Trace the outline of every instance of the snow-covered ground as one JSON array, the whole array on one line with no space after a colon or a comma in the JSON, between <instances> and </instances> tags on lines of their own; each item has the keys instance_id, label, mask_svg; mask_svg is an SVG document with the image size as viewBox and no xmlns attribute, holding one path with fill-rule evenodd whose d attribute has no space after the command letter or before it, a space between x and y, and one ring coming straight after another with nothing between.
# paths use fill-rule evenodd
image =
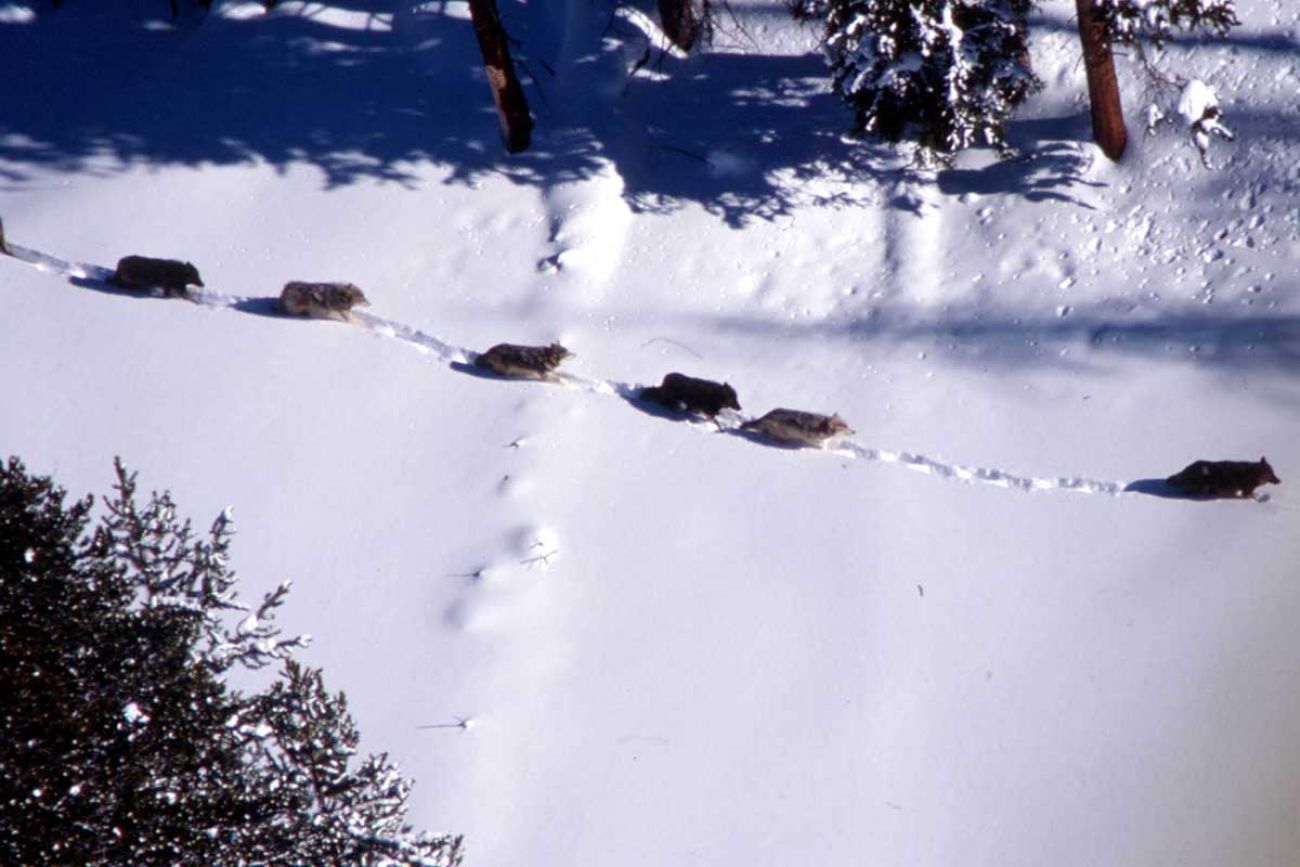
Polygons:
<instances>
[{"instance_id":1,"label":"snow-covered ground","mask_svg":"<svg viewBox=\"0 0 1300 867\"><path fill-rule=\"evenodd\" d=\"M168 24L165 2L0 3L0 216L19 258L0 258L0 445L77 493L107 490L116 454L203 524L231 503L240 529L234 556L248 597L292 577L285 627L316 637L306 658L347 694L369 750L387 750L416 782L411 822L465 833L469 865L1280 865L1300 860L1300 650L1292 633L1300 608L1300 64L1300 14L1289 0L1245 0L1229 41L1176 43L1168 59L1217 90L1237 140L1213 143L1211 170L1177 131L1145 138L1137 71L1121 65L1132 144L1121 165L1092 148L1070 2L1047 2L1034 22L1033 64L1048 85L1009 132L1025 157L1005 164L978 153L927 180L884 151L840 139L850 119L827 90L813 35L788 22L779 2L736 3L713 50L682 58L659 53L650 18L595 2L503 4L538 124L530 152L505 157L463 2L425 2L221 2ZM778 406L841 414L857 431L839 449L790 450L652 412L626 395L674 370L731 383L748 417ZM1122 489L1204 458L1256 459L1266 454L1283 481L1265 502L1175 500ZM492 380L464 368L468 353L498 343L556 340L575 351L566 385ZM289 279L353 280L373 301L360 327L280 317L267 300ZM207 284L199 304L124 295L101 278L130 252L193 260Z\"/></svg>"}]
</instances>

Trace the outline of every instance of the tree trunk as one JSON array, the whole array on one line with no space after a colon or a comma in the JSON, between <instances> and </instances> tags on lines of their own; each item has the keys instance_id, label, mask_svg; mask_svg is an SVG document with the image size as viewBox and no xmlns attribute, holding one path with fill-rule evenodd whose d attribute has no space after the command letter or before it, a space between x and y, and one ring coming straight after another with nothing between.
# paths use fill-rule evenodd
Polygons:
<instances>
[{"instance_id":1,"label":"tree trunk","mask_svg":"<svg viewBox=\"0 0 1300 867\"><path fill-rule=\"evenodd\" d=\"M1108 158L1118 162L1126 147L1127 138L1111 45L1105 37L1103 25L1098 19L1093 0L1076 0L1078 24L1089 92L1093 137Z\"/></svg>"},{"instance_id":2,"label":"tree trunk","mask_svg":"<svg viewBox=\"0 0 1300 867\"><path fill-rule=\"evenodd\" d=\"M494 0L469 0L470 13L500 122L503 140L508 153L517 153L528 148L533 124L525 97L508 50L507 38Z\"/></svg>"},{"instance_id":3,"label":"tree trunk","mask_svg":"<svg viewBox=\"0 0 1300 867\"><path fill-rule=\"evenodd\" d=\"M694 6L693 0L658 0L658 8L662 27L665 34L673 44L684 51L689 51L698 39L701 27Z\"/></svg>"}]
</instances>

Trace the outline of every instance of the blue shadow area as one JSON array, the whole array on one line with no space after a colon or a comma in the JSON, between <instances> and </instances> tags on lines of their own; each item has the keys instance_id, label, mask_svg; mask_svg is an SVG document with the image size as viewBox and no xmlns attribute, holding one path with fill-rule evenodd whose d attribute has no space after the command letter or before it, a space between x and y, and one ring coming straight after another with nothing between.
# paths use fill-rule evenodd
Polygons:
<instances>
[{"instance_id":1,"label":"blue shadow area","mask_svg":"<svg viewBox=\"0 0 1300 867\"><path fill-rule=\"evenodd\" d=\"M135 0L68 0L60 7L33 1L29 20L0 22L0 59L9 86L0 90L0 187L19 188L38 168L70 172L111 172L132 166L270 165L279 170L309 165L321 170L327 188L375 179L414 187L421 162L447 168L450 183L471 183L488 173L540 188L592 176L613 161L634 210L668 211L694 201L734 226L791 212L802 180L831 174L896 182L912 171L891 149L846 138L852 115L831 92L820 55L706 52L679 59L662 53L606 0L591 0L589 25L564 34L564 7L506 0L499 4L537 124L531 149L517 156L505 154L473 31L461 4L354 0L281 4L270 12L228 16L189 9L173 24L166 3ZM950 194L1008 192L1033 200L1068 199L1082 168L1073 156L1049 148L1031 158L978 171L942 174L939 189ZM1057 131L1077 132L1078 117L1055 125L1013 124L1012 137L1029 145ZM823 204L859 204L881 194L874 184L859 201L828 201Z\"/></svg>"}]
</instances>

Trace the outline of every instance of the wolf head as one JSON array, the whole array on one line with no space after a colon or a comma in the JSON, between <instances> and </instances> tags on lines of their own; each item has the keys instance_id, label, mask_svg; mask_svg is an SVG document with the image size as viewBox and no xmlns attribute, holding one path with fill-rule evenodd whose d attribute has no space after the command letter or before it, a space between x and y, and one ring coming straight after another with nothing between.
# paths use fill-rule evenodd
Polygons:
<instances>
[{"instance_id":1,"label":"wolf head","mask_svg":"<svg viewBox=\"0 0 1300 867\"><path fill-rule=\"evenodd\" d=\"M837 414L833 414L823 423L824 432L828 437L852 434L856 432Z\"/></svg>"},{"instance_id":2,"label":"wolf head","mask_svg":"<svg viewBox=\"0 0 1300 867\"><path fill-rule=\"evenodd\" d=\"M1280 484L1280 480L1271 466L1265 458L1261 457L1259 464L1261 483L1271 483Z\"/></svg>"},{"instance_id":3,"label":"wolf head","mask_svg":"<svg viewBox=\"0 0 1300 867\"><path fill-rule=\"evenodd\" d=\"M345 292L348 303L352 306L369 306L370 303L362 291L354 284L346 284Z\"/></svg>"},{"instance_id":4,"label":"wolf head","mask_svg":"<svg viewBox=\"0 0 1300 867\"><path fill-rule=\"evenodd\" d=\"M184 262L181 269L183 273L186 285L195 285L201 287L205 285L202 280L196 267L191 262Z\"/></svg>"},{"instance_id":5,"label":"wolf head","mask_svg":"<svg viewBox=\"0 0 1300 867\"><path fill-rule=\"evenodd\" d=\"M718 392L722 408L729 408L737 410L741 409L738 399L737 391L728 384L724 382Z\"/></svg>"}]
</instances>

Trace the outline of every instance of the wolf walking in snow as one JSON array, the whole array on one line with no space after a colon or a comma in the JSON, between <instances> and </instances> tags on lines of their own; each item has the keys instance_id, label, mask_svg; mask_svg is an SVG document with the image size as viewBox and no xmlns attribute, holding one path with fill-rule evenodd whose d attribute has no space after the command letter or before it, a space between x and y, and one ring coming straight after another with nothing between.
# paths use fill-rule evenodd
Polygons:
<instances>
[{"instance_id":1,"label":"wolf walking in snow","mask_svg":"<svg viewBox=\"0 0 1300 867\"><path fill-rule=\"evenodd\" d=\"M740 410L737 393L729 384L696 378L675 372L667 374L660 385L645 388L640 393L640 398L675 410L700 414L716 421L716 414L727 408Z\"/></svg>"},{"instance_id":2,"label":"wolf walking in snow","mask_svg":"<svg viewBox=\"0 0 1300 867\"><path fill-rule=\"evenodd\" d=\"M177 260L131 255L120 259L113 274L108 281L124 289L134 290L161 289L167 297L186 297L188 285L205 286L194 264Z\"/></svg>"},{"instance_id":3,"label":"wolf walking in snow","mask_svg":"<svg viewBox=\"0 0 1300 867\"><path fill-rule=\"evenodd\" d=\"M1280 484L1280 480L1267 460L1262 457L1259 462L1239 461L1212 461L1198 460L1166 479L1167 485L1184 493L1194 495L1251 497L1259 486L1267 483Z\"/></svg>"},{"instance_id":4,"label":"wolf walking in snow","mask_svg":"<svg viewBox=\"0 0 1300 867\"><path fill-rule=\"evenodd\" d=\"M792 445L820 447L825 441L837 436L855 433L844 420L836 414L828 416L816 413L779 408L771 411L760 418L743 423L742 429L758 431L776 441Z\"/></svg>"},{"instance_id":5,"label":"wolf walking in snow","mask_svg":"<svg viewBox=\"0 0 1300 867\"><path fill-rule=\"evenodd\" d=\"M474 359L474 365L506 377L546 380L555 380L554 370L575 354L556 342L546 346L531 346L504 343L495 345Z\"/></svg>"},{"instance_id":6,"label":"wolf walking in snow","mask_svg":"<svg viewBox=\"0 0 1300 867\"><path fill-rule=\"evenodd\" d=\"M280 298L280 306L287 313L293 315L351 321L351 310L354 306L370 304L364 294L356 285L349 283L291 281L284 286Z\"/></svg>"}]
</instances>

